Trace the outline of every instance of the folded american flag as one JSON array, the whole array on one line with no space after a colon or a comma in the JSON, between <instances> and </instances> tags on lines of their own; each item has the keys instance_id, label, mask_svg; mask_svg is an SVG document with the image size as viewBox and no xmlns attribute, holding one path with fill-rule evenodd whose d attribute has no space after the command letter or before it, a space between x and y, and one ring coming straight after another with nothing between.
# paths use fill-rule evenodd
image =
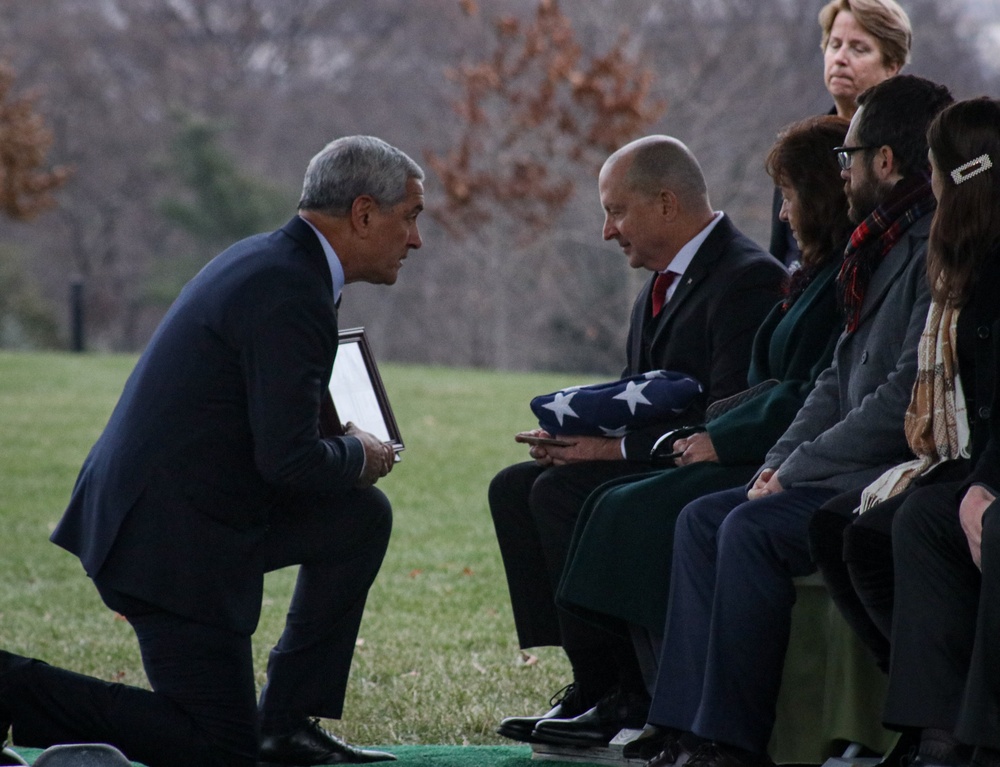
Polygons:
<instances>
[{"instance_id":1,"label":"folded american flag","mask_svg":"<svg viewBox=\"0 0 1000 767\"><path fill-rule=\"evenodd\" d=\"M664 420L683 411L702 390L700 383L689 376L672 371L656 370L633 377L594 385L569 387L553 393L532 398L530 405L539 422L541 428L552 434L619 437L629 432Z\"/></svg>"}]
</instances>

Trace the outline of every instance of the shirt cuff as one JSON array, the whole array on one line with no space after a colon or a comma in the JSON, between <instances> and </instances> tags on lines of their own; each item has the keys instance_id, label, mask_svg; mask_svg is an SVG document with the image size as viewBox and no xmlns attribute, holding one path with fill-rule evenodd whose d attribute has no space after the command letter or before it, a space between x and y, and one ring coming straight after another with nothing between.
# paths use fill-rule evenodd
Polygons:
<instances>
[{"instance_id":1,"label":"shirt cuff","mask_svg":"<svg viewBox=\"0 0 1000 767\"><path fill-rule=\"evenodd\" d=\"M359 479L364 475L367 459L363 443L358 437L348 437L355 440L359 445L361 449L362 458L362 462L360 470L357 479Z\"/></svg>"}]
</instances>

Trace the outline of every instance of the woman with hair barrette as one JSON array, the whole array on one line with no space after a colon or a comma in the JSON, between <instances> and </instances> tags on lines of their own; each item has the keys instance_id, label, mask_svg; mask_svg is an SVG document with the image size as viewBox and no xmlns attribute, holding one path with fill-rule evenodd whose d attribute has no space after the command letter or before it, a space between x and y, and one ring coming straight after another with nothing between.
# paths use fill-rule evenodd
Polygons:
<instances>
[{"instance_id":1,"label":"woman with hair barrette","mask_svg":"<svg viewBox=\"0 0 1000 767\"><path fill-rule=\"evenodd\" d=\"M1000 387L996 386L1000 340L1000 100L981 98L956 103L942 111L928 129L933 190L938 202L930 233L927 270L933 298L918 354L919 371L906 421L907 436L916 459L887 473L866 489L860 509L838 540L830 511L814 516L811 531L817 562L847 620L879 657L890 676L883 721L887 727L919 735L915 767L1000 767L1000 645L1000 502Z\"/></svg>"}]
</instances>

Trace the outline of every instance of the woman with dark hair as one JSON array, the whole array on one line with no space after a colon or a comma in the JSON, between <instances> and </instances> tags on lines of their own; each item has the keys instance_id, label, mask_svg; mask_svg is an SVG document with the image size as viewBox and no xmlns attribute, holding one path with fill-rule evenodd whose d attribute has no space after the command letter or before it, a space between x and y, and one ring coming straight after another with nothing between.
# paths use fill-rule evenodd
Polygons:
<instances>
[{"instance_id":1,"label":"woman with dark hair","mask_svg":"<svg viewBox=\"0 0 1000 767\"><path fill-rule=\"evenodd\" d=\"M842 325L834 283L852 227L834 150L843 141L849 121L836 116L821 116L797 123L782 132L767 158L767 170L783 193L782 218L788 221L804 252L803 267L790 279L787 294L764 321L755 339L747 392L731 398L730 409L711 418L695 433L664 445L677 454L670 467L638 479L634 477L602 486L589 497L578 522L558 595L559 604L620 633L630 624L642 659L655 661L649 638L662 632L668 592L674 521L679 511L694 497L750 481L768 449L785 430L830 359ZM546 740L545 720L535 727L536 740Z\"/></svg>"},{"instance_id":2,"label":"woman with dark hair","mask_svg":"<svg viewBox=\"0 0 1000 767\"><path fill-rule=\"evenodd\" d=\"M916 764L967 765L974 745L982 748L977 764L1000 764L1000 665L992 655L1000 625L997 601L1000 557L996 496L1000 493L1000 395L996 386L1000 330L1000 215L1000 101L983 98L955 103L938 116L928 129L933 191L939 202L931 227L927 263L933 299L918 354L919 371L906 421L907 436L916 459L884 475L865 491L858 515L836 522L836 514L828 509L816 514L810 531L817 562L847 620L880 657L886 669L891 638L892 662L884 722L893 729L921 731Z\"/></svg>"}]
</instances>

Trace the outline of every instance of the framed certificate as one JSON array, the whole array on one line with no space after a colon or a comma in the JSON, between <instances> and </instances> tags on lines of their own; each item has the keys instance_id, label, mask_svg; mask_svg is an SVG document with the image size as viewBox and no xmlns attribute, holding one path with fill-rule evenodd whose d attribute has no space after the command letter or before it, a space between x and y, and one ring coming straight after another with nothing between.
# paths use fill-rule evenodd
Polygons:
<instances>
[{"instance_id":1,"label":"framed certificate","mask_svg":"<svg viewBox=\"0 0 1000 767\"><path fill-rule=\"evenodd\" d=\"M336 416L343 425L351 421L358 427L391 444L398 457L404 446L402 438L372 352L363 328L354 328L340 331L338 351L333 368L329 388Z\"/></svg>"}]
</instances>

